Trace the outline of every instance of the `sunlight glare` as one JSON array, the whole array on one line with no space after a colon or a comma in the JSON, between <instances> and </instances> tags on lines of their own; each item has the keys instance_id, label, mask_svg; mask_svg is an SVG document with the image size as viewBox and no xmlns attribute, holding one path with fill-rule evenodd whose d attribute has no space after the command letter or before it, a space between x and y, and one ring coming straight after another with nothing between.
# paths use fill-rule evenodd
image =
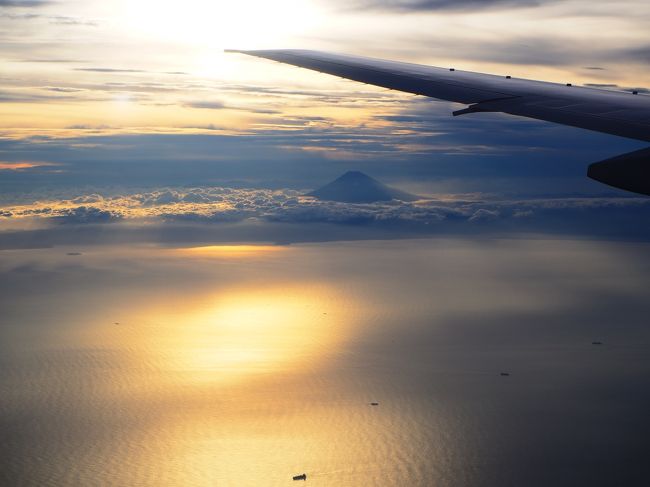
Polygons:
<instances>
[{"instance_id":1,"label":"sunlight glare","mask_svg":"<svg viewBox=\"0 0 650 487\"><path fill-rule=\"evenodd\" d=\"M182 369L190 373L193 380L228 381L245 376L273 373L307 363L312 363L341 339L342 324L323 314L323 310L331 294L331 290L317 286L304 289L292 287L245 289L218 296L183 317L183 326L176 327L168 337L173 343L174 362Z\"/></svg>"},{"instance_id":2,"label":"sunlight glare","mask_svg":"<svg viewBox=\"0 0 650 487\"><path fill-rule=\"evenodd\" d=\"M168 41L214 48L260 48L308 32L318 20L319 15L316 8L311 2L303 0L276 0L272 2L261 0L218 1L202 0L187 0L181 3L168 0L141 0L124 2L129 25L144 35Z\"/></svg>"},{"instance_id":3,"label":"sunlight glare","mask_svg":"<svg viewBox=\"0 0 650 487\"><path fill-rule=\"evenodd\" d=\"M212 257L223 258L230 258L253 257L279 252L286 250L286 247L270 245L214 245L208 246L183 248L176 250L187 257L193 257L208 258Z\"/></svg>"}]
</instances>

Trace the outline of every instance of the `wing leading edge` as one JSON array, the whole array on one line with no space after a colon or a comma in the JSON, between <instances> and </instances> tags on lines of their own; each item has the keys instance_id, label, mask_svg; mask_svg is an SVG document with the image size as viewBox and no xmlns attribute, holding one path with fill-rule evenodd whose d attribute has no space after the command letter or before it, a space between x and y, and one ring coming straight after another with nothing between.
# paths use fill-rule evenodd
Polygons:
<instances>
[{"instance_id":1,"label":"wing leading edge","mask_svg":"<svg viewBox=\"0 0 650 487\"><path fill-rule=\"evenodd\" d=\"M401 62L307 50L243 50L232 51L277 61L369 84L467 105L464 109L453 112L455 116L481 112L498 112L562 124L643 141L650 141L650 96L640 95L635 92L620 92L478 73ZM625 165L617 158L591 165L589 175L602 182L624 189L650 195L650 155L647 151L641 154L633 153L637 169L632 181L634 189L628 184ZM639 181L639 170L642 176L645 181ZM592 170L597 164L601 170ZM601 169L607 165L607 172Z\"/></svg>"}]
</instances>

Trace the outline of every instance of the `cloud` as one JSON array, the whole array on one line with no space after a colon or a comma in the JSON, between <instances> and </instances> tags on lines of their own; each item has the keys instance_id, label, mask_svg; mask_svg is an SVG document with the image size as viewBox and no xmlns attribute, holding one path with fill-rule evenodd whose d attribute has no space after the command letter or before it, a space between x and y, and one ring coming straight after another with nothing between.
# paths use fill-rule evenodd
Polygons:
<instances>
[{"instance_id":1,"label":"cloud","mask_svg":"<svg viewBox=\"0 0 650 487\"><path fill-rule=\"evenodd\" d=\"M2 13L0 18L6 18L12 20L32 20L43 19L54 25L63 25L90 26L95 27L99 25L98 21L77 17L58 15L47 15L35 13ZM16 2L12 5L2 5L0 2L0 7L19 6L18 3L22 6L28 6L33 7L46 5L52 2Z\"/></svg>"},{"instance_id":2,"label":"cloud","mask_svg":"<svg viewBox=\"0 0 650 487\"><path fill-rule=\"evenodd\" d=\"M491 210L483 208L479 208L469 217L468 221L472 222L481 221L493 221L499 218L500 214L498 210ZM520 210L516 213L521 214Z\"/></svg>"},{"instance_id":3,"label":"cloud","mask_svg":"<svg viewBox=\"0 0 650 487\"><path fill-rule=\"evenodd\" d=\"M53 2L46 0L0 0L0 7L39 7L47 5Z\"/></svg>"},{"instance_id":4,"label":"cloud","mask_svg":"<svg viewBox=\"0 0 650 487\"><path fill-rule=\"evenodd\" d=\"M64 93L75 93L83 91L83 90L72 88L52 87L43 87L44 90L55 92Z\"/></svg>"},{"instance_id":5,"label":"cloud","mask_svg":"<svg viewBox=\"0 0 650 487\"><path fill-rule=\"evenodd\" d=\"M552 36L522 35L514 35L495 37L488 39L471 36L448 34L407 37L408 44L417 46L415 50L422 50L422 56L429 58L438 57L447 60L450 56L450 48L453 48L453 58L461 60L490 61L506 65L576 66L580 63L594 63L594 65L582 68L594 71L606 70L598 66L607 63L617 64L626 63L647 64L650 60L650 47L631 47L619 40L600 45L595 49L590 45L575 41L572 37L557 33Z\"/></svg>"},{"instance_id":6,"label":"cloud","mask_svg":"<svg viewBox=\"0 0 650 487\"><path fill-rule=\"evenodd\" d=\"M87 60L73 59L57 59L54 58L50 59L22 59L15 62L28 63L60 63L62 64L69 63L73 64L80 63L82 64L88 62Z\"/></svg>"},{"instance_id":7,"label":"cloud","mask_svg":"<svg viewBox=\"0 0 650 487\"><path fill-rule=\"evenodd\" d=\"M98 125L84 124L74 124L76 125L71 125L66 127L67 129L76 130L92 130L99 131L108 130L115 127L113 127L106 125L102 124Z\"/></svg>"},{"instance_id":8,"label":"cloud","mask_svg":"<svg viewBox=\"0 0 650 487\"><path fill-rule=\"evenodd\" d=\"M101 73L115 73L138 74L154 74L177 75L187 75L188 73L181 71L153 71L142 69L114 68L110 67L90 67L86 68L73 68L74 71L90 72Z\"/></svg>"},{"instance_id":9,"label":"cloud","mask_svg":"<svg viewBox=\"0 0 650 487\"><path fill-rule=\"evenodd\" d=\"M94 27L100 25L97 21L80 18L76 17L64 16L47 16L51 24L60 25L71 25L90 26Z\"/></svg>"},{"instance_id":10,"label":"cloud","mask_svg":"<svg viewBox=\"0 0 650 487\"><path fill-rule=\"evenodd\" d=\"M196 100L198 101L190 101L186 102L181 105L188 108L203 109L220 110L225 109L232 110L245 111L250 113L265 114L269 115L272 114L282 114L280 110L261 108L253 106L237 106L229 105L221 101L216 100L210 101Z\"/></svg>"},{"instance_id":11,"label":"cloud","mask_svg":"<svg viewBox=\"0 0 650 487\"><path fill-rule=\"evenodd\" d=\"M18 137L8 134L0 138L0 153L11 154L11 160L65 163L66 174L51 174L47 180L37 178L29 171L0 178L0 195L18 197L29 187L34 191L44 185L57 189L124 187L130 188L193 187L204 185L243 188L316 188L353 168L365 172L388 184L406 184L402 189L418 194L483 192L514 195L518 197L614 194L622 194L588 179L585 175L588 163L641 148L642 143L544 123L482 113L474 117L451 117L452 105L423 99L405 99L392 109L383 109L360 125L357 120L343 123L321 117L275 117L246 130L245 136L227 135L218 131L228 127L226 122L194 124L204 130L205 134L119 134L119 127L81 121L69 124L66 138L27 133ZM103 131L104 135L91 134L80 130Z\"/></svg>"},{"instance_id":12,"label":"cloud","mask_svg":"<svg viewBox=\"0 0 650 487\"><path fill-rule=\"evenodd\" d=\"M66 225L75 224L129 222L130 228L159 229L172 232L181 224L209 225L202 232L218 232L218 225L241 224L254 227L259 240L272 240L283 225L290 225L309 233L311 228L328 225L332 235L320 235L319 239L346 238L352 234L357 238L375 238L379 234L396 238L436 234L504 234L541 233L561 235L615 236L621 239L635 239L650 240L650 230L639 224L650 216L650 198L557 198L527 199L481 198L479 194L469 198L442 199L433 198L410 203L398 201L364 204L357 204L325 201L303 196L303 192L294 190L242 189L219 187L196 187L192 188L163 188L152 191L115 194L88 193L65 199L44 199L30 203L0 207L0 218L7 222L33 221L38 220ZM225 226L221 231L230 232ZM0 219L0 231L4 225Z\"/></svg>"},{"instance_id":13,"label":"cloud","mask_svg":"<svg viewBox=\"0 0 650 487\"><path fill-rule=\"evenodd\" d=\"M360 10L365 10L370 9L383 11L404 12L421 12L446 10L492 9L497 8L528 7L537 7L545 0L398 0L394 1L380 0L368 0L366 1L357 2L356 7Z\"/></svg>"},{"instance_id":14,"label":"cloud","mask_svg":"<svg viewBox=\"0 0 650 487\"><path fill-rule=\"evenodd\" d=\"M73 95L74 91L58 90L53 90L45 88L48 91L52 92L52 94L42 94L20 90L8 90L4 91L0 90L0 103L44 103L60 101L67 101L80 102L87 101L89 98L81 98L76 95ZM54 95L54 93L64 93L60 95Z\"/></svg>"},{"instance_id":15,"label":"cloud","mask_svg":"<svg viewBox=\"0 0 650 487\"><path fill-rule=\"evenodd\" d=\"M650 45L645 45L645 46L630 48L622 52L628 57L646 63L650 63Z\"/></svg>"},{"instance_id":16,"label":"cloud","mask_svg":"<svg viewBox=\"0 0 650 487\"><path fill-rule=\"evenodd\" d=\"M31 162L26 161L14 162L8 162L0 161L0 171L22 171L28 169L36 168L46 166L55 166L55 164L48 162Z\"/></svg>"},{"instance_id":17,"label":"cloud","mask_svg":"<svg viewBox=\"0 0 650 487\"><path fill-rule=\"evenodd\" d=\"M54 221L67 224L107 223L116 221L122 219L120 214L90 206L79 206L79 207L62 210L52 217Z\"/></svg>"},{"instance_id":18,"label":"cloud","mask_svg":"<svg viewBox=\"0 0 650 487\"><path fill-rule=\"evenodd\" d=\"M218 101L191 101L186 103L183 105L190 108L203 109L210 109L214 110L225 109L226 107L225 103Z\"/></svg>"},{"instance_id":19,"label":"cloud","mask_svg":"<svg viewBox=\"0 0 650 487\"><path fill-rule=\"evenodd\" d=\"M93 72L104 73L146 73L147 71L139 69L128 69L110 68L94 67L89 68L74 68L75 71Z\"/></svg>"}]
</instances>

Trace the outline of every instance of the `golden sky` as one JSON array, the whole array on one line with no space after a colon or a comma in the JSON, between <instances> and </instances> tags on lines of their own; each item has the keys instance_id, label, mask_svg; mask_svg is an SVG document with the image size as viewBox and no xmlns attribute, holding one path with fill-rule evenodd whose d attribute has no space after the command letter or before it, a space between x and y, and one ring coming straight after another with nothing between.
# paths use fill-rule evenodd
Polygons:
<instances>
[{"instance_id":1,"label":"golden sky","mask_svg":"<svg viewBox=\"0 0 650 487\"><path fill-rule=\"evenodd\" d=\"M275 63L222 53L225 48L312 48L402 60L555 81L617 85L623 88L648 86L648 16L642 0L627 0L623 2L545 1L516 7L508 1L473 2L469 0L450 4L442 0L423 2L369 0L354 3L299 0L186 1L182 2L145 0L135 1L64 0L53 2L0 2L0 128L4 136L92 134L96 133L203 132L242 133L262 131L270 125L291 128L291 122L300 117L327 117L342 125L371 123L373 113L394 111L394 100L408 97ZM346 103L333 103L332 97L346 96Z\"/></svg>"}]
</instances>

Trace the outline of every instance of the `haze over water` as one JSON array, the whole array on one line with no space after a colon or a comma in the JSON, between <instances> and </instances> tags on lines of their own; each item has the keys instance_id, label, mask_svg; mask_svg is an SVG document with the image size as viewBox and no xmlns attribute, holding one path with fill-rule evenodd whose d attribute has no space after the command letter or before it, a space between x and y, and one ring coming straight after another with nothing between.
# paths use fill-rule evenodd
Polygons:
<instances>
[{"instance_id":1,"label":"haze over water","mask_svg":"<svg viewBox=\"0 0 650 487\"><path fill-rule=\"evenodd\" d=\"M0 359L0 478L2 485L292 486L292 476L306 472L310 486L350 486L645 485L650 399L646 381L650 370L647 287L650 276L648 244L539 240L436 240L286 246L234 246L191 249L98 247L0 252L0 265L3 272Z\"/></svg>"}]
</instances>

